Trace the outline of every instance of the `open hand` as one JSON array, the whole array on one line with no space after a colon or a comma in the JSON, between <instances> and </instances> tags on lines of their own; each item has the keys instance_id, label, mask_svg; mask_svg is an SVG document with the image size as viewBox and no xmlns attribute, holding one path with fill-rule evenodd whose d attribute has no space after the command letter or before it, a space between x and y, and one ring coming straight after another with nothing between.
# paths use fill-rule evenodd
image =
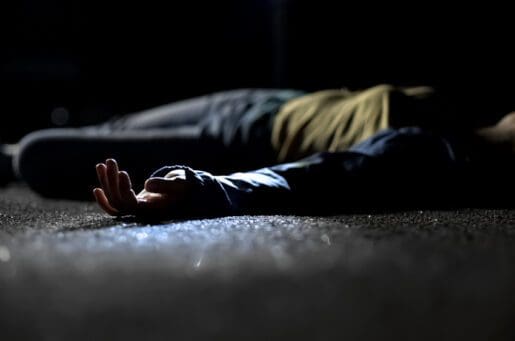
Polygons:
<instances>
[{"instance_id":1,"label":"open hand","mask_svg":"<svg viewBox=\"0 0 515 341\"><path fill-rule=\"evenodd\" d=\"M120 171L116 160L110 158L104 163L97 164L96 169L97 174L101 187L93 189L93 193L98 204L105 212L113 216L134 215L139 215L156 217L166 215L173 215L173 208L178 206L185 198L191 189L191 185L186 179L185 171L178 169L169 173L164 177L157 177L149 178L145 183L145 189L136 195L135 191L133 190L130 177L128 173L124 171Z\"/></svg>"}]
</instances>

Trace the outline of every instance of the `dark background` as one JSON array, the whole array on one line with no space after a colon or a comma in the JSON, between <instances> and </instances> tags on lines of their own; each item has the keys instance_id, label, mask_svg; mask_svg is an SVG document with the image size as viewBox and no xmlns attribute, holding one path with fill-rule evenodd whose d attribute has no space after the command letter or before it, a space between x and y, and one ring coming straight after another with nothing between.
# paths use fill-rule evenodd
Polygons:
<instances>
[{"instance_id":1,"label":"dark background","mask_svg":"<svg viewBox=\"0 0 515 341\"><path fill-rule=\"evenodd\" d=\"M243 87L288 87L309 90L343 86L357 88L384 82L406 85L423 83L435 86L470 110L473 117L482 112L483 120L492 121L503 112L515 109L514 60L511 50L513 27L508 8L490 9L481 4L453 9L446 5L418 2L400 7L363 2L358 4L342 1L274 0L182 1L121 3L95 0L19 0L1 6L0 95L0 142L13 142L31 130L55 126L75 126L99 122L111 116L123 114L184 98L220 90Z\"/></svg>"}]
</instances>

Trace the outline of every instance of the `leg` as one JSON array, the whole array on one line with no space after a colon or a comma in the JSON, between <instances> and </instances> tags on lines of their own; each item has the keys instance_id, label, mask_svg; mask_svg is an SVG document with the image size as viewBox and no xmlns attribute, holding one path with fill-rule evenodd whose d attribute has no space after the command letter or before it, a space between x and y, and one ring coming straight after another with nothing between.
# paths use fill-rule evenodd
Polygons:
<instances>
[{"instance_id":1,"label":"leg","mask_svg":"<svg viewBox=\"0 0 515 341\"><path fill-rule=\"evenodd\" d=\"M209 112L210 103L213 96L219 96L224 93L217 93L219 94L206 95L180 101L164 105L121 117L105 124L108 127L112 129L139 129L160 128L186 126L195 126L204 119Z\"/></svg>"},{"instance_id":2,"label":"leg","mask_svg":"<svg viewBox=\"0 0 515 341\"><path fill-rule=\"evenodd\" d=\"M120 161L120 166L132 173L136 188L141 187L143 181L155 169L167 164L190 164L194 167L216 171L218 164L222 165L227 158L227 151L219 141L205 139L183 130L163 129L156 129L144 131L120 131L113 133L106 133L80 129L53 129L31 133L20 141L20 150L14 160L15 169L18 175L22 179L34 190L45 196L83 199L90 198L90 191L96 183L94 165L111 157Z\"/></svg>"},{"instance_id":3,"label":"leg","mask_svg":"<svg viewBox=\"0 0 515 341\"><path fill-rule=\"evenodd\" d=\"M246 107L253 104L262 97L269 97L277 93L279 90L269 89L235 89L237 90L224 91L180 101L125 116L106 123L107 127L111 129L128 130L162 128L174 128L182 126L198 126L213 118L213 116L223 116L228 111L239 114L244 111Z\"/></svg>"},{"instance_id":4,"label":"leg","mask_svg":"<svg viewBox=\"0 0 515 341\"><path fill-rule=\"evenodd\" d=\"M249 113L256 114L260 110L250 110L274 95L278 90L237 90L210 95L208 99L196 99L186 103L167 106L168 110L161 109L131 115L127 118L102 125L77 129L55 129L36 132L28 135L20 143L20 151L15 160L15 167L18 175L34 189L45 196L56 197L90 197L91 188L96 184L94 165L108 158L116 158L122 167L134 175L136 188L155 169L168 164L184 164L216 173L263 166L269 161L269 137L265 136L251 140L251 144L241 144L242 136L232 137L233 128L245 125L255 130L253 123L259 121L260 114L248 124L247 120L241 119ZM231 140L226 139L231 134Z\"/></svg>"}]
</instances>

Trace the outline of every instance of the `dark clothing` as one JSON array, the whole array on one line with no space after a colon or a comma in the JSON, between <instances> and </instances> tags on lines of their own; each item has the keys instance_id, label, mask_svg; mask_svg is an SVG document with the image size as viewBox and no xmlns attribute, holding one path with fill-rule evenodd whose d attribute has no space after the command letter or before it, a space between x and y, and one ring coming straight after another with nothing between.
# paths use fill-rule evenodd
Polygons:
<instances>
[{"instance_id":1,"label":"dark clothing","mask_svg":"<svg viewBox=\"0 0 515 341\"><path fill-rule=\"evenodd\" d=\"M435 207L444 208L460 206L498 204L487 191L494 184L495 178L483 187L473 181L486 174L474 165L476 155L471 153L462 138L443 137L414 127L391 129L382 132L345 152L333 153L320 153L299 161L226 176L214 176L208 173L181 166L164 167L153 174L161 177L175 168L185 168L189 177L197 186L186 207L193 208L195 214L208 215L275 213L317 214L326 213L339 213L364 210L405 209ZM494 169L496 175L501 173Z\"/></svg>"},{"instance_id":2,"label":"dark clothing","mask_svg":"<svg viewBox=\"0 0 515 341\"><path fill-rule=\"evenodd\" d=\"M108 158L116 158L122 167L131 174L136 188L140 187L152 171L164 164L186 164L194 168L216 173L226 173L238 170L247 170L270 165L276 162L270 139L272 119L283 103L304 93L294 90L256 89L243 89L216 93L179 102L115 119L103 124L81 128L51 129L33 132L21 140L19 154L13 163L20 177L36 191L48 197L80 198L90 198L91 189L97 184L94 165Z\"/></svg>"},{"instance_id":3,"label":"dark clothing","mask_svg":"<svg viewBox=\"0 0 515 341\"><path fill-rule=\"evenodd\" d=\"M487 191L511 177L512 165L495 163L498 158L478 154L473 138L456 132L434 133L420 127L408 127L385 130L344 152L320 153L296 162L276 165L276 153L272 148L270 138L274 115L287 100L303 95L301 91L283 90L245 89L219 93L177 103L116 119L101 125L76 129L55 129L32 133L21 141L19 154L15 162L19 174L32 188L45 196L75 198L90 198L91 190L97 183L94 165L111 157L118 160L122 168L132 174L136 190L152 172L164 164L181 165L161 168L153 175L162 176L175 168L183 168L196 186L187 204L180 211L187 214L215 215L255 213L329 213L365 209L408 208L434 206L441 207L476 204L481 202L495 205ZM430 127L431 110L415 110L423 102L407 103L393 99L392 108L401 104L417 112L422 125ZM398 124L410 121L402 117ZM416 121L416 116L405 116Z\"/></svg>"}]
</instances>

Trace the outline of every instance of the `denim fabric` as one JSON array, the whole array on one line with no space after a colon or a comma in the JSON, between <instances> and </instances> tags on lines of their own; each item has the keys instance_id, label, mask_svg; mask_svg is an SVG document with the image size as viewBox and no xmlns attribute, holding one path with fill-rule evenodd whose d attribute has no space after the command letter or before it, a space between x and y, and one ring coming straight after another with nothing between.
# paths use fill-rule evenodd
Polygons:
<instances>
[{"instance_id":1,"label":"denim fabric","mask_svg":"<svg viewBox=\"0 0 515 341\"><path fill-rule=\"evenodd\" d=\"M303 93L298 91L266 89L243 89L216 93L167 105L114 119L99 125L77 128L51 129L33 132L21 140L19 153L13 162L19 177L42 195L53 197L90 198L90 190L97 184L94 165L110 157L117 159L123 169L131 173L136 189L141 188L143 182L153 170L165 164L186 164L192 167L216 173L225 173L242 169L251 169L268 165L276 160L270 141L271 120L282 103Z\"/></svg>"}]
</instances>

